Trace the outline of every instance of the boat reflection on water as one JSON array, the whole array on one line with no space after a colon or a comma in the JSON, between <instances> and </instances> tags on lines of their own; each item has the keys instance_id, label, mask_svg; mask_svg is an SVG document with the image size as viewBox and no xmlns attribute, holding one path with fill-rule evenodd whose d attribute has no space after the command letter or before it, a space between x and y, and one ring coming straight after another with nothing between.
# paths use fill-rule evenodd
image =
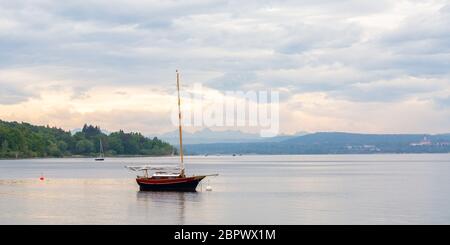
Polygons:
<instances>
[{"instance_id":1,"label":"boat reflection on water","mask_svg":"<svg viewBox=\"0 0 450 245\"><path fill-rule=\"evenodd\" d=\"M167 216L171 216L177 220L176 224L185 224L186 209L190 209L189 210L188 214L194 210L196 205L200 204L202 199L201 197L201 193L195 192L178 192L156 191L149 192L147 191L138 191L136 195L138 204L142 209L146 211L147 219L151 220L153 224L155 220L160 220L163 222L167 220Z\"/></svg>"}]
</instances>

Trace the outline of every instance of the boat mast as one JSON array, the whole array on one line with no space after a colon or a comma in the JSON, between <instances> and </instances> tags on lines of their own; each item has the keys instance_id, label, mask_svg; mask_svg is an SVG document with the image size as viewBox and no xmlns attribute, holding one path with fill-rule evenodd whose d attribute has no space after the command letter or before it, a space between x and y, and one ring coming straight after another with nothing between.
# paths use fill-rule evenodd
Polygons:
<instances>
[{"instance_id":1,"label":"boat mast","mask_svg":"<svg viewBox=\"0 0 450 245\"><path fill-rule=\"evenodd\" d=\"M182 128L181 113L181 109L180 90L180 78L178 70L176 70L177 78L177 83L178 101L179 120L179 132L180 150L180 160L181 176L184 177L185 175L185 171L183 158L183 154L182 135Z\"/></svg>"}]
</instances>

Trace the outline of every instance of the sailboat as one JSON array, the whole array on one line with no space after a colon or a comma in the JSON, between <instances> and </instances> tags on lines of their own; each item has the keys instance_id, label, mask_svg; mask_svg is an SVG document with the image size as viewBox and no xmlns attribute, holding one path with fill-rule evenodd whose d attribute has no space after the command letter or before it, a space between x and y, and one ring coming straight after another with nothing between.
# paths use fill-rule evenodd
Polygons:
<instances>
[{"instance_id":1,"label":"sailboat","mask_svg":"<svg viewBox=\"0 0 450 245\"><path fill-rule=\"evenodd\" d=\"M125 166L130 170L143 172L142 176L137 175L136 181L139 186L141 191L188 191L195 192L198 185L206 176L217 176L218 174L187 176L185 172L182 137L181 110L180 87L180 76L177 69L176 75L178 98L178 107L179 129L179 141L180 159L179 166L155 165L133 166Z\"/></svg>"},{"instance_id":2,"label":"sailboat","mask_svg":"<svg viewBox=\"0 0 450 245\"><path fill-rule=\"evenodd\" d=\"M99 145L100 149L99 151L99 155L96 159L95 157L95 161L104 161L104 154L103 147L101 139L100 140L100 145L99 143L100 147Z\"/></svg>"}]
</instances>

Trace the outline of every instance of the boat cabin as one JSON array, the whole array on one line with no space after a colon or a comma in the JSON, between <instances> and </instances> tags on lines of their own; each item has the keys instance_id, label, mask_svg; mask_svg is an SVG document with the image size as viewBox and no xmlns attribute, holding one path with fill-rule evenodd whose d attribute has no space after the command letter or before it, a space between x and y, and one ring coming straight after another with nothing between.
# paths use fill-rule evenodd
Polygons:
<instances>
[{"instance_id":1,"label":"boat cabin","mask_svg":"<svg viewBox=\"0 0 450 245\"><path fill-rule=\"evenodd\" d=\"M126 169L127 168L134 171L142 171L144 175L142 176L137 175L137 178L143 178L162 179L177 178L181 177L181 170L178 166L162 165L146 165L144 166L126 166Z\"/></svg>"}]
</instances>

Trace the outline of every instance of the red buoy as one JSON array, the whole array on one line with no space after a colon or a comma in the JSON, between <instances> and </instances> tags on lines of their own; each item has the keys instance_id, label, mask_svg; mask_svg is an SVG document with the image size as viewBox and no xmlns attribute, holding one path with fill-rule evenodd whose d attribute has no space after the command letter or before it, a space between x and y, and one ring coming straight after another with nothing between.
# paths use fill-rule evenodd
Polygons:
<instances>
[{"instance_id":1,"label":"red buoy","mask_svg":"<svg viewBox=\"0 0 450 245\"><path fill-rule=\"evenodd\" d=\"M39 179L42 181L44 180L44 177L42 173Z\"/></svg>"}]
</instances>

